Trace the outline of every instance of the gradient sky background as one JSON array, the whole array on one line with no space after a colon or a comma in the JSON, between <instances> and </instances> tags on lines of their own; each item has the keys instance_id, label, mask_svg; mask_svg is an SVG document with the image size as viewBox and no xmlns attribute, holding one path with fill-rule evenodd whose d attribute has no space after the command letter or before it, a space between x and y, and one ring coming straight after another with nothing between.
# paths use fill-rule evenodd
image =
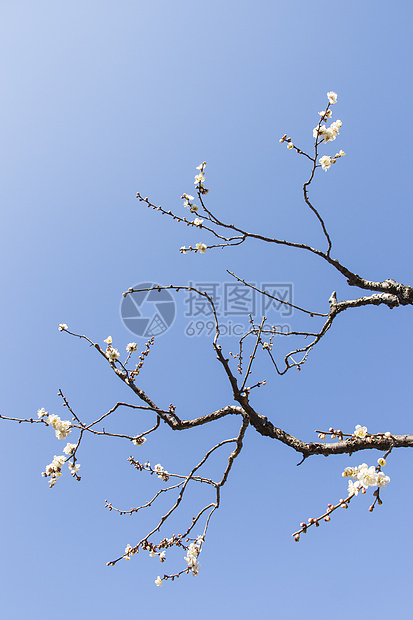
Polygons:
<instances>
[{"instance_id":1,"label":"gradient sky background","mask_svg":"<svg viewBox=\"0 0 413 620\"><path fill-rule=\"evenodd\" d=\"M341 300L357 296L328 266L306 253L251 242L239 248L182 256L178 247L212 239L205 232L189 229L145 208L134 198L137 191L184 216L180 194L192 191L195 166L207 160L208 203L216 213L251 230L325 247L318 225L301 203L301 185L308 175L308 163L277 141L286 131L301 148L311 149L313 129L332 89L340 95L333 115L344 122L338 140L322 149L322 154L343 149L348 155L326 173L319 171L311 193L334 240L333 256L370 280L390 277L410 285L412 212L410 188L412 129L410 120L412 2L273 0L195 3L188 0L1 1L0 5L2 109L1 148L2 241L1 316L3 346L1 414L29 418L41 407L66 418L56 391L61 388L82 420L92 421L119 400L137 402L88 344L57 332L59 322L101 344L110 333L120 351L133 339L118 317L122 291L139 282L228 281L227 267L251 281L294 282L295 303L325 312L333 289ZM371 491L295 544L290 536L300 523L345 495L344 466L375 462L380 453L312 459L298 468L296 453L249 430L200 557L201 573L155 587L155 576L184 567L183 553L170 554L165 565L142 555L109 569L104 564L138 541L160 514L155 507L133 518L105 511L104 498L125 509L145 502L158 487L158 480L133 471L126 459L131 454L183 474L215 442L237 434L239 419L226 419L210 427L177 435L163 428L139 449L121 441L87 437L79 453L82 481L77 483L66 473L51 491L39 473L65 445L43 426L1 423L1 576L3 617L17 620L73 614L78 618L149 617L268 617L316 619L327 613L339 619L373 617L376 612L404 618L411 608L411 453L399 449L385 467L392 483L383 492L384 505L370 514ZM252 397L254 407L288 432L310 442L315 439L314 429L334 426L351 433L357 423L375 432L411 433L411 308L362 308L342 314L301 370L279 378L262 364L256 377L269 383ZM174 402L182 419L206 413L232 402L232 394L207 337L185 338L184 304L180 298L175 326L156 341L139 383L162 407ZM150 427L153 418L123 412L110 428L139 433ZM195 491L174 523L178 532L209 490ZM227 455L223 452L205 473L218 476ZM235 341L225 338L223 348L234 351ZM294 327L302 328L302 316L293 315Z\"/></svg>"}]
</instances>

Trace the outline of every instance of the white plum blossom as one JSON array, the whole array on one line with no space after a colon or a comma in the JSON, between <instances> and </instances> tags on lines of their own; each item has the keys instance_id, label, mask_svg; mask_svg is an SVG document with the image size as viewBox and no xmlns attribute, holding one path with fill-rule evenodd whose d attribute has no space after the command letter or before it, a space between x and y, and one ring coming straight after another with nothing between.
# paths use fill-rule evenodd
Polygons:
<instances>
[{"instance_id":1,"label":"white plum blossom","mask_svg":"<svg viewBox=\"0 0 413 620\"><path fill-rule=\"evenodd\" d=\"M112 362L116 361L120 356L119 352L117 349L110 346L108 346L108 347L106 350L106 357Z\"/></svg>"},{"instance_id":2,"label":"white plum blossom","mask_svg":"<svg viewBox=\"0 0 413 620\"><path fill-rule=\"evenodd\" d=\"M390 477L384 474L385 473L380 471L377 475L377 485L379 488L383 488L387 485L386 484L390 482Z\"/></svg>"},{"instance_id":3,"label":"white plum blossom","mask_svg":"<svg viewBox=\"0 0 413 620\"><path fill-rule=\"evenodd\" d=\"M61 468L64 463L66 459L63 455L59 456L54 455L53 462L46 466L45 470L46 476L52 475L53 473L60 472Z\"/></svg>"},{"instance_id":4,"label":"white plum blossom","mask_svg":"<svg viewBox=\"0 0 413 620\"><path fill-rule=\"evenodd\" d=\"M287 144L287 148L291 150L292 148L293 150L294 146L292 142L290 142Z\"/></svg>"},{"instance_id":5,"label":"white plum blossom","mask_svg":"<svg viewBox=\"0 0 413 620\"><path fill-rule=\"evenodd\" d=\"M137 343L133 342L129 343L128 344L126 347L127 352L129 353L137 351Z\"/></svg>"},{"instance_id":6,"label":"white plum blossom","mask_svg":"<svg viewBox=\"0 0 413 620\"><path fill-rule=\"evenodd\" d=\"M166 482L169 478L169 475L167 471L166 472L162 466L163 465L157 464L154 468L155 473L158 474L158 478Z\"/></svg>"},{"instance_id":7,"label":"white plum blossom","mask_svg":"<svg viewBox=\"0 0 413 620\"><path fill-rule=\"evenodd\" d=\"M200 174L195 175L194 182L195 186L196 185L204 183L205 179L205 175L202 173L198 173Z\"/></svg>"},{"instance_id":8,"label":"white plum blossom","mask_svg":"<svg viewBox=\"0 0 413 620\"><path fill-rule=\"evenodd\" d=\"M185 200L184 201L183 206L189 208L191 213L194 213L198 211L199 207L191 202L195 198L191 195L185 193L180 197Z\"/></svg>"},{"instance_id":9,"label":"white plum blossom","mask_svg":"<svg viewBox=\"0 0 413 620\"><path fill-rule=\"evenodd\" d=\"M343 477L347 477L355 479L354 483L352 479L349 482L348 489L349 495L358 495L359 490L366 489L369 487L376 487L383 488L390 482L390 478L381 471L379 471L373 466L369 466L365 463L364 463L356 467L346 467L342 475ZM382 457L378 461L380 466L384 466L385 461Z\"/></svg>"},{"instance_id":10,"label":"white plum blossom","mask_svg":"<svg viewBox=\"0 0 413 620\"><path fill-rule=\"evenodd\" d=\"M326 155L324 156L323 156L319 159L319 163L320 163L323 170L326 171L331 167L331 157Z\"/></svg>"},{"instance_id":11,"label":"white plum blossom","mask_svg":"<svg viewBox=\"0 0 413 620\"><path fill-rule=\"evenodd\" d=\"M200 553L201 549L202 541L202 537L199 537L196 542L192 542L189 546L187 550L187 554L184 558L187 564L193 575L198 575L199 571L198 557Z\"/></svg>"},{"instance_id":12,"label":"white plum blossom","mask_svg":"<svg viewBox=\"0 0 413 620\"><path fill-rule=\"evenodd\" d=\"M321 117L330 118L332 117L332 111L331 109L327 111L324 110L318 113Z\"/></svg>"},{"instance_id":13,"label":"white plum blossom","mask_svg":"<svg viewBox=\"0 0 413 620\"><path fill-rule=\"evenodd\" d=\"M197 243L195 247L201 253L206 253L207 248L206 244L202 243Z\"/></svg>"},{"instance_id":14,"label":"white plum blossom","mask_svg":"<svg viewBox=\"0 0 413 620\"><path fill-rule=\"evenodd\" d=\"M158 576L155 580L156 587L157 586L162 586L162 580L160 576Z\"/></svg>"},{"instance_id":15,"label":"white plum blossom","mask_svg":"<svg viewBox=\"0 0 413 620\"><path fill-rule=\"evenodd\" d=\"M197 226L201 226L203 222L203 220L198 218L195 218L193 223Z\"/></svg>"},{"instance_id":16,"label":"white plum blossom","mask_svg":"<svg viewBox=\"0 0 413 620\"><path fill-rule=\"evenodd\" d=\"M186 254L187 250L188 249L184 246L181 246L180 251L182 254Z\"/></svg>"},{"instance_id":17,"label":"white plum blossom","mask_svg":"<svg viewBox=\"0 0 413 620\"><path fill-rule=\"evenodd\" d=\"M327 94L328 100L330 104L335 104L337 101L337 93L336 93L333 91L329 91Z\"/></svg>"},{"instance_id":18,"label":"white plum blossom","mask_svg":"<svg viewBox=\"0 0 413 620\"><path fill-rule=\"evenodd\" d=\"M46 466L45 471L41 473L43 477L50 477L51 479L49 483L49 488L52 488L56 483L58 479L62 474L61 472L61 468L64 463L66 459L63 455L59 456L55 455L52 462Z\"/></svg>"},{"instance_id":19,"label":"white plum blossom","mask_svg":"<svg viewBox=\"0 0 413 620\"><path fill-rule=\"evenodd\" d=\"M58 327L59 331L63 331L68 329L68 325L64 323L63 324L59 324Z\"/></svg>"},{"instance_id":20,"label":"white plum blossom","mask_svg":"<svg viewBox=\"0 0 413 620\"><path fill-rule=\"evenodd\" d=\"M130 560L131 555L134 555L135 551L134 553L133 549L130 544L127 544L126 549L125 547L125 552L124 559L126 560Z\"/></svg>"},{"instance_id":21,"label":"white plum blossom","mask_svg":"<svg viewBox=\"0 0 413 620\"><path fill-rule=\"evenodd\" d=\"M318 126L313 129L313 137L317 139L320 135L323 139L323 142L326 143L330 141L334 141L339 134L339 130L342 125L342 120L336 120L328 127L325 125Z\"/></svg>"},{"instance_id":22,"label":"white plum blossom","mask_svg":"<svg viewBox=\"0 0 413 620\"><path fill-rule=\"evenodd\" d=\"M355 477L357 474L356 468L350 467L346 467L343 472L342 475L344 477Z\"/></svg>"},{"instance_id":23,"label":"white plum blossom","mask_svg":"<svg viewBox=\"0 0 413 620\"><path fill-rule=\"evenodd\" d=\"M206 166L206 162L205 161L201 164L195 168L200 171L199 172L199 174L195 175L194 183L196 186L197 191L201 194L207 194L209 190L205 189L204 186L205 177L204 170Z\"/></svg>"},{"instance_id":24,"label":"white plum blossom","mask_svg":"<svg viewBox=\"0 0 413 620\"><path fill-rule=\"evenodd\" d=\"M72 475L75 476L76 476L80 468L80 466L79 464L75 464L71 462L68 465L69 470Z\"/></svg>"},{"instance_id":25,"label":"white plum blossom","mask_svg":"<svg viewBox=\"0 0 413 620\"><path fill-rule=\"evenodd\" d=\"M109 336L103 341L109 345L113 344L112 343L112 338L113 337Z\"/></svg>"},{"instance_id":26,"label":"white plum blossom","mask_svg":"<svg viewBox=\"0 0 413 620\"><path fill-rule=\"evenodd\" d=\"M360 482L358 481L355 482L355 483L351 480L350 479L348 486L348 492L350 496L357 495L362 486Z\"/></svg>"},{"instance_id":27,"label":"white plum blossom","mask_svg":"<svg viewBox=\"0 0 413 620\"><path fill-rule=\"evenodd\" d=\"M59 416L54 414L47 417L46 422L51 425L55 432L56 437L60 440L66 438L71 432L71 425L69 421L65 421L61 420Z\"/></svg>"},{"instance_id":28,"label":"white plum blossom","mask_svg":"<svg viewBox=\"0 0 413 620\"><path fill-rule=\"evenodd\" d=\"M67 455L69 455L73 453L75 449L77 444L71 443L67 443L67 444L63 450L63 452Z\"/></svg>"},{"instance_id":29,"label":"white plum blossom","mask_svg":"<svg viewBox=\"0 0 413 620\"><path fill-rule=\"evenodd\" d=\"M58 440L65 439L71 432L71 425L69 421L60 421L59 427L55 429L55 434Z\"/></svg>"},{"instance_id":30,"label":"white plum blossom","mask_svg":"<svg viewBox=\"0 0 413 620\"><path fill-rule=\"evenodd\" d=\"M359 425L356 425L355 431L353 432L353 436L355 436L357 438L363 439L366 437L367 433L367 427Z\"/></svg>"},{"instance_id":31,"label":"white plum blossom","mask_svg":"<svg viewBox=\"0 0 413 620\"><path fill-rule=\"evenodd\" d=\"M364 467L359 470L357 477L362 486L366 489L370 486L377 486L378 480L378 474L374 466L369 467Z\"/></svg>"},{"instance_id":32,"label":"white plum blossom","mask_svg":"<svg viewBox=\"0 0 413 620\"><path fill-rule=\"evenodd\" d=\"M193 199L194 201L194 196L184 193L181 198L185 199L184 200L184 206L186 207L190 206L190 203Z\"/></svg>"},{"instance_id":33,"label":"white plum blossom","mask_svg":"<svg viewBox=\"0 0 413 620\"><path fill-rule=\"evenodd\" d=\"M48 412L43 408L42 408L37 411L37 414L39 418L44 418L42 417L48 416Z\"/></svg>"}]
</instances>

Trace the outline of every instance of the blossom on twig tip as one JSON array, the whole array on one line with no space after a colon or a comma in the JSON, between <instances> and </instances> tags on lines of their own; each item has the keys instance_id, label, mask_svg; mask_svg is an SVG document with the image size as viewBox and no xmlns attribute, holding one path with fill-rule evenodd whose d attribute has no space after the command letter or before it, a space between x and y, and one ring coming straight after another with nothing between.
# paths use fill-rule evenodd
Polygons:
<instances>
[{"instance_id":1,"label":"blossom on twig tip","mask_svg":"<svg viewBox=\"0 0 413 620\"><path fill-rule=\"evenodd\" d=\"M206 253L207 248L206 244L202 243L197 243L196 246L195 246L198 251L203 254L204 253Z\"/></svg>"},{"instance_id":2,"label":"blossom on twig tip","mask_svg":"<svg viewBox=\"0 0 413 620\"><path fill-rule=\"evenodd\" d=\"M330 104L335 104L337 101L337 93L336 93L333 91L329 91L327 94L328 99Z\"/></svg>"}]
</instances>

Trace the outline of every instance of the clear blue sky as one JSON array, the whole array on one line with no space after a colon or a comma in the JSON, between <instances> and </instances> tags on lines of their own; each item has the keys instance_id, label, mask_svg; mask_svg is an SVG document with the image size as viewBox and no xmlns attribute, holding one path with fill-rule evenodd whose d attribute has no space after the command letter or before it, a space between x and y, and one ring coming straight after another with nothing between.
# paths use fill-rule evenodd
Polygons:
<instances>
[{"instance_id":1,"label":"clear blue sky","mask_svg":"<svg viewBox=\"0 0 413 620\"><path fill-rule=\"evenodd\" d=\"M330 89L340 95L333 114L344 123L332 150L343 149L348 155L328 172L319 174L311 193L325 219L334 242L333 255L368 279L394 279L412 285L410 176L412 133L410 118L413 7L410 2L273 0L194 3L188 0L1 1L0 10L1 86L2 305L1 413L18 417L35 416L40 406L65 418L57 392L61 388L80 417L92 421L119 400L134 399L87 344L57 331L60 322L100 343L110 334L120 350L133 339L118 317L121 292L139 282L225 282L227 267L251 281L293 282L296 303L325 312L332 289L340 299L354 296L341 279L313 257L285 248L267 248L253 242L236 249L182 256L178 247L211 239L139 205L136 192L183 214L181 194L192 191L195 166L207 160L208 204L219 214L252 230L322 246L321 232L302 204L300 188L309 171L306 162L277 141L286 131L301 148L311 148L312 132ZM184 471L216 441L235 435L239 420L228 419L206 429L178 434L164 429L139 449L120 442L87 438L79 455L82 481L77 484L67 473L51 491L40 473L63 446L46 427L1 423L1 557L2 607L5 618L38 620L69 613L80 619L118 616L179 618L193 612L199 619L233 617L318 618L328 612L336 618L409 615L412 547L411 453L395 452L386 469L392 481L383 493L384 505L369 514L369 497L357 497L351 506L295 545L290 536L300 523L346 494L343 467L365 461L373 465L379 454L311 459L297 469L297 454L249 430L201 554L201 573L156 588L155 576L182 568L180 551L163 565L143 555L109 569L104 564L138 541L159 514L155 511L123 518L104 509L105 498L126 509L148 500L156 481L132 470L126 460L130 453L174 471ZM315 440L314 428L337 426L350 433L356 424L366 425L371 432L411 433L411 308L379 308L361 308L342 315L301 371L279 378L259 367L268 384L253 397L256 409L287 431L307 441ZM163 406L174 403L184 419L232 403L232 394L207 338L185 338L184 302L180 299L174 328L158 339L142 373L141 386ZM153 420L121 413L116 428L146 430ZM195 492L175 527L206 497ZM211 476L222 467L224 455L213 463ZM236 347L230 339L222 343L228 351Z\"/></svg>"}]
</instances>

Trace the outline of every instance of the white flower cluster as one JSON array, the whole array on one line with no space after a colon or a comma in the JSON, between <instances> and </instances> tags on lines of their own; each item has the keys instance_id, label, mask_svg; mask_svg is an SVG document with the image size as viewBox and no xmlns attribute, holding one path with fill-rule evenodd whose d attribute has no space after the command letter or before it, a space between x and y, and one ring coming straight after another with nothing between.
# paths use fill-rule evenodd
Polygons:
<instances>
[{"instance_id":1,"label":"white flower cluster","mask_svg":"<svg viewBox=\"0 0 413 620\"><path fill-rule=\"evenodd\" d=\"M129 353L131 353L137 351L137 343L133 342L129 343L128 344L126 347L126 351Z\"/></svg>"},{"instance_id":2,"label":"white flower cluster","mask_svg":"<svg viewBox=\"0 0 413 620\"><path fill-rule=\"evenodd\" d=\"M339 134L339 131L342 125L342 120L337 120L331 123L330 126L321 123L332 117L332 113L331 109L320 111L321 120L319 125L313 129L313 136L317 141L320 137L324 143L334 141ZM336 162L338 158L345 156L345 152L341 150L333 156L335 157L327 156L328 155L323 156L319 159L319 163L324 171L326 171L330 168L332 164ZM335 104L337 101L337 94L331 90L327 95L330 104Z\"/></svg>"},{"instance_id":3,"label":"white flower cluster","mask_svg":"<svg viewBox=\"0 0 413 620\"><path fill-rule=\"evenodd\" d=\"M60 419L59 415L50 415L43 407L37 411L38 418L42 419L54 429L57 439L65 439L71 432L71 425L69 421ZM50 488L56 484L58 477L62 476L61 469L62 465L67 461L67 457L55 455L53 461L45 468L45 472L42 472L42 476L51 478L49 485ZM74 453L77 444L72 443L68 443L62 451L68 456ZM70 471L73 476L76 476L80 466L74 463L70 462L68 466Z\"/></svg>"},{"instance_id":4,"label":"white flower cluster","mask_svg":"<svg viewBox=\"0 0 413 620\"><path fill-rule=\"evenodd\" d=\"M187 564L193 575L198 575L199 569L198 557L200 553L203 539L202 537L198 537L198 539L190 544L187 550L187 554L184 558Z\"/></svg>"},{"instance_id":5,"label":"white flower cluster","mask_svg":"<svg viewBox=\"0 0 413 620\"><path fill-rule=\"evenodd\" d=\"M39 418L44 419L45 422L53 427L55 431L56 437L59 439L63 439L70 434L71 430L71 425L69 421L62 421L58 415L49 415L47 411L43 408L38 410L37 414Z\"/></svg>"},{"instance_id":6,"label":"white flower cluster","mask_svg":"<svg viewBox=\"0 0 413 620\"><path fill-rule=\"evenodd\" d=\"M79 470L80 466L80 464L75 464L71 462L69 462L68 467L71 474L71 475L75 477L77 474Z\"/></svg>"},{"instance_id":7,"label":"white flower cluster","mask_svg":"<svg viewBox=\"0 0 413 620\"><path fill-rule=\"evenodd\" d=\"M204 185L205 179L205 171L206 163L204 160L200 165L195 168L200 171L199 172L199 173L195 175L194 182L199 193L203 194L207 194L209 190L205 189Z\"/></svg>"},{"instance_id":8,"label":"white flower cluster","mask_svg":"<svg viewBox=\"0 0 413 620\"><path fill-rule=\"evenodd\" d=\"M390 482L390 478L384 474L385 473L372 466L369 467L364 463L356 467L346 467L341 475L344 477L348 477L354 479L349 481L348 490L349 496L358 495L359 491L365 492L368 487L374 487L383 488ZM383 458L378 459L379 466L384 466L386 462Z\"/></svg>"},{"instance_id":9,"label":"white flower cluster","mask_svg":"<svg viewBox=\"0 0 413 620\"><path fill-rule=\"evenodd\" d=\"M154 468L155 473L158 475L158 478L166 482L169 478L169 475L167 471L166 472L162 466L163 465L157 464Z\"/></svg>"},{"instance_id":10,"label":"white flower cluster","mask_svg":"<svg viewBox=\"0 0 413 620\"><path fill-rule=\"evenodd\" d=\"M195 168L200 172L195 175L194 183L199 194L206 194L210 191L204 187L206 162L204 160L200 165ZM181 197L184 201L183 206L189 208L191 213L195 213L198 211L199 207L192 202L195 196L185 193ZM196 243L195 250L201 253L205 253L207 249L207 245L203 243ZM202 227L203 220L197 217L193 220L192 224L198 227ZM185 255L187 251L192 251L194 248L182 246L180 252Z\"/></svg>"},{"instance_id":11,"label":"white flower cluster","mask_svg":"<svg viewBox=\"0 0 413 620\"><path fill-rule=\"evenodd\" d=\"M130 544L128 544L125 549L125 552L124 559L129 561L131 557L132 554L133 556L135 552L133 549Z\"/></svg>"},{"instance_id":12,"label":"white flower cluster","mask_svg":"<svg viewBox=\"0 0 413 620\"><path fill-rule=\"evenodd\" d=\"M198 251L203 254L206 253L207 248L206 244L202 243L197 243L196 246L195 246Z\"/></svg>"},{"instance_id":13,"label":"white flower cluster","mask_svg":"<svg viewBox=\"0 0 413 620\"><path fill-rule=\"evenodd\" d=\"M198 211L199 207L191 202L194 200L194 196L185 193L180 197L185 200L184 201L183 206L189 208L191 213L195 213Z\"/></svg>"},{"instance_id":14,"label":"white flower cluster","mask_svg":"<svg viewBox=\"0 0 413 620\"><path fill-rule=\"evenodd\" d=\"M106 350L106 357L110 360L108 361L113 362L117 360L120 356L118 349L112 347L112 338L113 337L109 336L103 341L108 344L108 346Z\"/></svg>"},{"instance_id":15,"label":"white flower cluster","mask_svg":"<svg viewBox=\"0 0 413 620\"><path fill-rule=\"evenodd\" d=\"M63 450L63 452L67 455L71 455L74 451L76 447L77 444L69 443L67 443L67 444Z\"/></svg>"},{"instance_id":16,"label":"white flower cluster","mask_svg":"<svg viewBox=\"0 0 413 620\"><path fill-rule=\"evenodd\" d=\"M319 114L321 117L330 118L332 117L332 110L330 109L328 110L324 110L320 112L319 113Z\"/></svg>"},{"instance_id":17,"label":"white flower cluster","mask_svg":"<svg viewBox=\"0 0 413 620\"><path fill-rule=\"evenodd\" d=\"M329 156L325 156L327 155L323 156L319 159L319 163L320 163L323 170L326 171L331 167L331 162L332 164L331 157Z\"/></svg>"},{"instance_id":18,"label":"white flower cluster","mask_svg":"<svg viewBox=\"0 0 413 620\"><path fill-rule=\"evenodd\" d=\"M326 171L330 168L332 164L336 163L337 159L341 157L345 156L345 152L341 150L337 153L336 153L334 157L327 156L327 155L323 156L319 159L319 163L320 163L323 170Z\"/></svg>"},{"instance_id":19,"label":"white flower cluster","mask_svg":"<svg viewBox=\"0 0 413 620\"><path fill-rule=\"evenodd\" d=\"M59 331L63 331L68 329L68 328L67 324L63 323L64 324L59 324L58 327Z\"/></svg>"},{"instance_id":20,"label":"white flower cluster","mask_svg":"<svg viewBox=\"0 0 413 620\"><path fill-rule=\"evenodd\" d=\"M58 479L62 474L61 469L66 460L65 456L58 456L54 455L53 462L46 466L45 471L41 473L43 477L51 477L49 485L50 489L55 485Z\"/></svg>"},{"instance_id":21,"label":"white flower cluster","mask_svg":"<svg viewBox=\"0 0 413 620\"><path fill-rule=\"evenodd\" d=\"M58 479L62 474L61 469L63 465L68 459L63 455L57 456L55 455L52 462L46 466L45 471L41 473L43 477L50 477L51 479L49 485L50 489L55 485ZM68 465L71 475L76 476L79 470L80 465L70 462ZM76 444L68 443L63 451L67 455L71 455L76 447Z\"/></svg>"},{"instance_id":22,"label":"white flower cluster","mask_svg":"<svg viewBox=\"0 0 413 620\"><path fill-rule=\"evenodd\" d=\"M316 127L313 131L313 137L315 138L322 137L325 144L330 141L334 141L339 134L339 130L342 125L342 120L337 120L332 122L330 126L322 125Z\"/></svg>"}]
</instances>

